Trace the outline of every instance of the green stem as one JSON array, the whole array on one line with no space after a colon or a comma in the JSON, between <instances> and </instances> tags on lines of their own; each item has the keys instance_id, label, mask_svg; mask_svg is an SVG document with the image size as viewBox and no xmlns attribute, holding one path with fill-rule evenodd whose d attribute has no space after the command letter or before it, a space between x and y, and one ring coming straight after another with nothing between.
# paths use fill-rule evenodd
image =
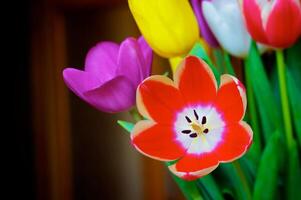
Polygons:
<instances>
[{"instance_id":1,"label":"green stem","mask_svg":"<svg viewBox=\"0 0 301 200\"><path fill-rule=\"evenodd\" d=\"M211 174L209 174L205 176L200 178L196 180L199 190L200 188L201 194L202 194L204 199L224 200L224 198L222 192L217 184L215 180Z\"/></svg>"},{"instance_id":2,"label":"green stem","mask_svg":"<svg viewBox=\"0 0 301 200\"><path fill-rule=\"evenodd\" d=\"M230 55L225 51L224 52L224 56L225 64L227 72L231 75L236 76L235 72L233 68L233 64L232 66Z\"/></svg>"},{"instance_id":3,"label":"green stem","mask_svg":"<svg viewBox=\"0 0 301 200\"><path fill-rule=\"evenodd\" d=\"M244 189L245 194L243 195L245 195L244 199L249 200L251 200L252 199L251 192L248 182L243 171L239 162L240 161L236 161L232 163L235 170L241 182L242 186Z\"/></svg>"},{"instance_id":4,"label":"green stem","mask_svg":"<svg viewBox=\"0 0 301 200\"><path fill-rule=\"evenodd\" d=\"M215 65L220 73L224 73L225 71L224 61L223 57L223 53L221 49L219 48L215 48L213 49L213 53L215 60L214 58L215 62Z\"/></svg>"},{"instance_id":5,"label":"green stem","mask_svg":"<svg viewBox=\"0 0 301 200\"><path fill-rule=\"evenodd\" d=\"M135 107L129 111L130 115L131 115L135 122L137 122L143 119L143 118L139 113L136 107Z\"/></svg>"},{"instance_id":6,"label":"green stem","mask_svg":"<svg viewBox=\"0 0 301 200\"><path fill-rule=\"evenodd\" d=\"M172 177L187 200L203 200L202 196L201 195L197 186L197 181L186 181L182 179L171 173ZM171 164L166 162L165 163L166 167L167 167Z\"/></svg>"},{"instance_id":7,"label":"green stem","mask_svg":"<svg viewBox=\"0 0 301 200\"><path fill-rule=\"evenodd\" d=\"M283 52L282 50L277 50L276 53L277 67L279 83L280 90L280 94L282 107L282 111L284 123L285 133L288 147L291 147L293 144L293 136L291 120L289 105L288 98L287 88L286 83L286 79L285 66Z\"/></svg>"},{"instance_id":8,"label":"green stem","mask_svg":"<svg viewBox=\"0 0 301 200\"><path fill-rule=\"evenodd\" d=\"M249 65L247 61L245 61L245 71L244 69L245 74L246 84L246 88L248 103L248 108L250 120L249 120L253 130L254 134L254 146L257 157L258 156L261 150L260 132L259 126L257 113L256 110L256 104L255 100L254 91L252 87L252 82L250 69Z\"/></svg>"}]
</instances>

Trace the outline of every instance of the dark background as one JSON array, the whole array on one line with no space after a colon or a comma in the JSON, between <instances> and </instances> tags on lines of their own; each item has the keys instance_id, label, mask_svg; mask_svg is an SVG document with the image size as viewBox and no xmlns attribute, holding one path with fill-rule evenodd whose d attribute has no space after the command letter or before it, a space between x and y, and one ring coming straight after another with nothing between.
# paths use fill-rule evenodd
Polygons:
<instances>
[{"instance_id":1,"label":"dark background","mask_svg":"<svg viewBox=\"0 0 301 200\"><path fill-rule=\"evenodd\" d=\"M9 90L3 94L7 102L2 106L9 111L5 118L10 123L5 123L7 129L3 128L4 134L9 136L9 140L3 139L7 146L3 152L8 158L5 164L7 168L4 175L9 177L5 182L5 191L9 195L7 199L69 200L118 199L183 199L182 195L175 185L168 172L161 163L142 156L131 147L127 133L115 124L117 119L132 120L127 112L113 115L100 112L89 106L68 90L62 79L61 72L66 66L82 69L86 52L99 41L108 40L119 43L125 38L131 36L136 37L140 35L135 23L128 8L126 0L25 0L18 2L12 2L4 8L9 12L3 19L7 24L4 29L6 36L2 38L8 44L4 54L3 65L4 70L2 76L5 81L3 88ZM160 74L169 70L168 62L155 56L153 67L153 73Z\"/></svg>"},{"instance_id":2,"label":"dark background","mask_svg":"<svg viewBox=\"0 0 301 200\"><path fill-rule=\"evenodd\" d=\"M8 94L3 95L9 98L5 100L10 102L3 105L6 110L8 105L13 106L9 113L9 123L7 129L2 133L10 137L8 144L4 139L4 146L8 145L8 150L4 150L4 154L8 156L8 173L5 175L9 175L8 182L7 181L9 190L5 190L4 192L9 192L9 199L18 199L22 197L28 199L35 199L35 184L34 161L33 130L31 124L32 124L31 101L30 78L30 32L31 28L30 24L31 4L29 0L18 1L18 6L12 5L12 4L5 8L14 12L3 18L6 22L8 18L8 29L3 28L8 33L8 37L4 37L3 40L9 41L9 49L3 49L5 53L10 54L3 59L3 65L8 61L7 66L1 66L10 71L7 73L2 74L6 84L2 86L10 91Z\"/></svg>"}]
</instances>

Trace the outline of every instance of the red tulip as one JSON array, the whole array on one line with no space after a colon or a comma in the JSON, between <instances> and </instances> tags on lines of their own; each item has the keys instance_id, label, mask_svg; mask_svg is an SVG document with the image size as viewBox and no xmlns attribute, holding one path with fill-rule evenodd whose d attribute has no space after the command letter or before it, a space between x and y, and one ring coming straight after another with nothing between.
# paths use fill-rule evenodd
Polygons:
<instances>
[{"instance_id":1,"label":"red tulip","mask_svg":"<svg viewBox=\"0 0 301 200\"><path fill-rule=\"evenodd\" d=\"M226 74L221 76L220 86L218 87L212 71L206 63L194 56L187 56L179 66L174 74L174 81L164 76L155 75L146 79L138 86L136 99L138 111L148 120L140 120L132 130L131 137L132 143L137 150L148 157L158 160L165 161L176 161L169 168L171 172L185 180L194 180L208 174L218 167L219 163L225 163L234 161L244 155L252 143L253 133L251 127L242 120L245 114L247 102L244 87L239 80L232 76Z\"/></svg>"},{"instance_id":2,"label":"red tulip","mask_svg":"<svg viewBox=\"0 0 301 200\"><path fill-rule=\"evenodd\" d=\"M243 11L248 30L255 41L277 48L286 48L292 45L298 38L301 34L301 5L300 0L243 0Z\"/></svg>"}]
</instances>

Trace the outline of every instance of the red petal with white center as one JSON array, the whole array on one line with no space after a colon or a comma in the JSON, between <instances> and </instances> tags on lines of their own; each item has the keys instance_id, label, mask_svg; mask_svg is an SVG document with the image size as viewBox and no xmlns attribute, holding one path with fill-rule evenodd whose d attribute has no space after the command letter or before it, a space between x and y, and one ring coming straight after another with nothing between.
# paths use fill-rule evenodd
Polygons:
<instances>
[{"instance_id":1,"label":"red petal with white center","mask_svg":"<svg viewBox=\"0 0 301 200\"><path fill-rule=\"evenodd\" d=\"M145 117L161 123L172 124L178 110L182 109L185 105L181 94L177 88L175 87L173 82L168 78L164 76L154 75L144 80L139 86L137 90L137 94L136 101L139 112Z\"/></svg>"},{"instance_id":2,"label":"red petal with white center","mask_svg":"<svg viewBox=\"0 0 301 200\"><path fill-rule=\"evenodd\" d=\"M220 113L222 114L222 118L227 122L237 122L241 120L244 116L246 108L247 102L246 98L245 89L241 82L237 79L234 77L230 75L225 74L221 76L221 84L217 94L217 98L215 104L215 106Z\"/></svg>"},{"instance_id":3,"label":"red petal with white center","mask_svg":"<svg viewBox=\"0 0 301 200\"><path fill-rule=\"evenodd\" d=\"M217 156L219 161L222 162L230 162L239 158L248 150L252 142L253 134L252 130L248 124L243 121L241 121L241 122L229 125L226 127L224 127L224 131L222 136L222 140L218 145L214 151Z\"/></svg>"},{"instance_id":4,"label":"red petal with white center","mask_svg":"<svg viewBox=\"0 0 301 200\"><path fill-rule=\"evenodd\" d=\"M206 175L213 171L213 170L217 168L219 162L214 152L209 152L207 153L203 153L199 155L195 154L187 154L176 163L176 164L169 166L169 169L176 175L186 180L194 180L201 177Z\"/></svg>"},{"instance_id":5,"label":"red petal with white center","mask_svg":"<svg viewBox=\"0 0 301 200\"><path fill-rule=\"evenodd\" d=\"M173 130L171 126L164 125L160 124L155 124L157 123L147 120L142 120L137 123L134 128L131 134L132 143L138 151L147 156L157 160L166 161L172 161L177 159L184 155L186 150L176 141L176 135Z\"/></svg>"},{"instance_id":6,"label":"red petal with white center","mask_svg":"<svg viewBox=\"0 0 301 200\"><path fill-rule=\"evenodd\" d=\"M215 78L209 66L202 60L194 56L187 56L177 69L176 73L174 75L174 80L179 89L182 94L184 99L189 103L193 105L198 104L206 104L210 103L215 99L216 95L217 87Z\"/></svg>"},{"instance_id":7,"label":"red petal with white center","mask_svg":"<svg viewBox=\"0 0 301 200\"><path fill-rule=\"evenodd\" d=\"M257 0L244 0L243 3L243 12L245 20L247 27L248 30L253 39L257 41L262 43L267 44L268 42L263 25L262 17L261 16L261 12L262 12L259 6L256 1Z\"/></svg>"},{"instance_id":8,"label":"red petal with white center","mask_svg":"<svg viewBox=\"0 0 301 200\"><path fill-rule=\"evenodd\" d=\"M284 0L282 1L276 1L274 6L268 18L266 29L266 34L268 38L269 44L274 47L281 48L286 48L290 46L297 40L301 33L301 6L299 1L293 0Z\"/></svg>"}]
</instances>

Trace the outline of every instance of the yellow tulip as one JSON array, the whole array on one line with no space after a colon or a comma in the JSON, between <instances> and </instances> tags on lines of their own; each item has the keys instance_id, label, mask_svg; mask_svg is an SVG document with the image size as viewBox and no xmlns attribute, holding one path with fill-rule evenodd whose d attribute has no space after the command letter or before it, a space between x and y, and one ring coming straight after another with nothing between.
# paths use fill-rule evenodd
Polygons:
<instances>
[{"instance_id":1,"label":"yellow tulip","mask_svg":"<svg viewBox=\"0 0 301 200\"><path fill-rule=\"evenodd\" d=\"M171 67L173 73L175 73L177 68L179 65L179 64L184 58L180 56L176 57L169 58L170 67ZM198 42L199 42L207 54L208 55L212 54L211 53L211 50L209 46L206 41L202 38L200 38Z\"/></svg>"},{"instance_id":2,"label":"yellow tulip","mask_svg":"<svg viewBox=\"0 0 301 200\"><path fill-rule=\"evenodd\" d=\"M187 54L199 37L199 31L197 21L188 0L128 0L130 9L139 28L142 34L148 43L156 53L163 57L174 57Z\"/></svg>"}]
</instances>

